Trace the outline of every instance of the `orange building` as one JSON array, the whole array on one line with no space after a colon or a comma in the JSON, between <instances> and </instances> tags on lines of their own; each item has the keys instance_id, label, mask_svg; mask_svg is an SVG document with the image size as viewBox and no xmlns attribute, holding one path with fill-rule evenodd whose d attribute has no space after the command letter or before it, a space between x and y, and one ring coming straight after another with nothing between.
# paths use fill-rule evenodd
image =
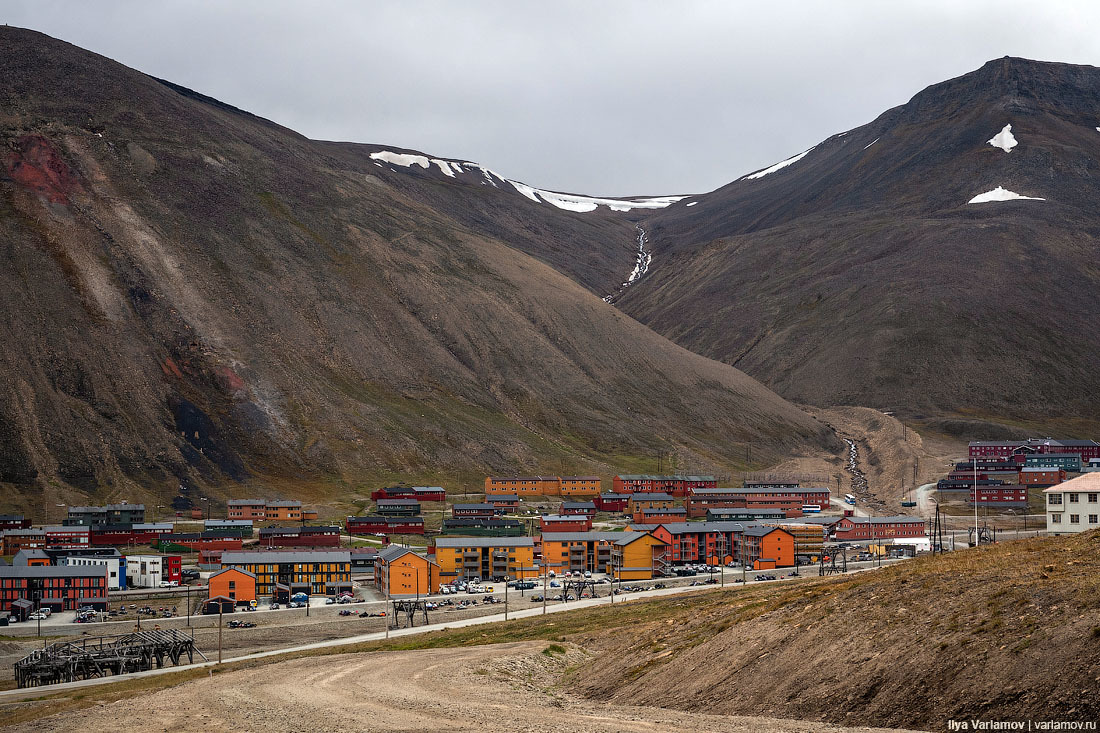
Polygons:
<instances>
[{"instance_id":1,"label":"orange building","mask_svg":"<svg viewBox=\"0 0 1100 733\"><path fill-rule=\"evenodd\" d=\"M486 477L485 482L485 492L487 496L491 495L512 494L522 497L527 496L556 496L561 494L561 478L554 476L526 476L524 477Z\"/></svg>"},{"instance_id":2,"label":"orange building","mask_svg":"<svg viewBox=\"0 0 1100 733\"><path fill-rule=\"evenodd\" d=\"M300 501L275 501L266 503L265 512L265 519L277 521L300 521L302 518L302 507Z\"/></svg>"},{"instance_id":3,"label":"orange building","mask_svg":"<svg viewBox=\"0 0 1100 733\"><path fill-rule=\"evenodd\" d=\"M210 575L208 597L213 598L222 597L231 599L237 603L257 600L257 582L255 574L239 568L230 567Z\"/></svg>"},{"instance_id":4,"label":"orange building","mask_svg":"<svg viewBox=\"0 0 1100 733\"><path fill-rule=\"evenodd\" d=\"M375 561L375 570L374 575L376 587L388 597L412 596L417 595L424 596L434 592L440 584L440 567L434 562L405 547L392 545L378 552Z\"/></svg>"},{"instance_id":5,"label":"orange building","mask_svg":"<svg viewBox=\"0 0 1100 733\"><path fill-rule=\"evenodd\" d=\"M758 563L761 570L769 565L764 561L770 560L773 564L769 567L789 567L795 565L794 550L794 536L786 530L774 527L758 526L749 526L744 532L735 536L735 554L738 560L746 566L757 567Z\"/></svg>"},{"instance_id":6,"label":"orange building","mask_svg":"<svg viewBox=\"0 0 1100 733\"><path fill-rule=\"evenodd\" d=\"M601 494L601 479L597 476L566 476L559 478L559 492L561 496L595 496Z\"/></svg>"},{"instance_id":7,"label":"orange building","mask_svg":"<svg viewBox=\"0 0 1100 733\"><path fill-rule=\"evenodd\" d=\"M315 510L311 510L303 509L301 512L301 518L303 522L314 521L318 520L318 512Z\"/></svg>"},{"instance_id":8,"label":"orange building","mask_svg":"<svg viewBox=\"0 0 1100 733\"><path fill-rule=\"evenodd\" d=\"M574 532L544 533L542 537L543 567L558 572L586 571L612 573L617 578L628 580L648 579L663 574L666 543L647 532Z\"/></svg>"}]
</instances>

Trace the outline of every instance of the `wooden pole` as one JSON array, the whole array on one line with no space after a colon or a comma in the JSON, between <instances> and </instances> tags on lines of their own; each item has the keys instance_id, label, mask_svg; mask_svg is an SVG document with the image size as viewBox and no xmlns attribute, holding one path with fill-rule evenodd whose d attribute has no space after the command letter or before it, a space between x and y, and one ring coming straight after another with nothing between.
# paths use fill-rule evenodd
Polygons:
<instances>
[{"instance_id":1,"label":"wooden pole","mask_svg":"<svg viewBox=\"0 0 1100 733\"><path fill-rule=\"evenodd\" d=\"M218 645L218 664L222 664L223 654L223 611L224 607L221 599L219 599L219 622Z\"/></svg>"}]
</instances>

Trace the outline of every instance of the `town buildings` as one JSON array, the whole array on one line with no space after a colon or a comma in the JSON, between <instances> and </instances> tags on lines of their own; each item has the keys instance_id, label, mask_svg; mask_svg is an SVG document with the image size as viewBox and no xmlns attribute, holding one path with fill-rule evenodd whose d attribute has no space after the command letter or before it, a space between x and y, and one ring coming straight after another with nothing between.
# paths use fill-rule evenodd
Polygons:
<instances>
[{"instance_id":1,"label":"town buildings","mask_svg":"<svg viewBox=\"0 0 1100 733\"><path fill-rule=\"evenodd\" d=\"M264 547L339 547L341 537L341 528L337 526L299 526L297 527L268 527L259 529L259 546Z\"/></svg>"},{"instance_id":2,"label":"town buildings","mask_svg":"<svg viewBox=\"0 0 1100 733\"><path fill-rule=\"evenodd\" d=\"M346 530L350 535L361 534L388 535L412 534L423 535L425 531L425 524L422 516L399 517L390 517L378 515L346 517Z\"/></svg>"},{"instance_id":3,"label":"town buildings","mask_svg":"<svg viewBox=\"0 0 1100 733\"><path fill-rule=\"evenodd\" d=\"M375 490L370 495L372 500L377 501L383 499L394 499L399 498L414 499L420 502L446 502L446 491L441 487L413 487L393 486Z\"/></svg>"},{"instance_id":4,"label":"town buildings","mask_svg":"<svg viewBox=\"0 0 1100 733\"><path fill-rule=\"evenodd\" d=\"M126 575L128 584L132 587L139 588L157 588L167 583L179 584L182 579L182 558L178 555L126 555Z\"/></svg>"},{"instance_id":5,"label":"town buildings","mask_svg":"<svg viewBox=\"0 0 1100 733\"><path fill-rule=\"evenodd\" d=\"M134 504L122 503L103 506L76 506L68 507L67 517L62 523L66 525L93 526L100 525L145 523L145 506L141 504Z\"/></svg>"},{"instance_id":6,"label":"town buildings","mask_svg":"<svg viewBox=\"0 0 1100 733\"><path fill-rule=\"evenodd\" d=\"M212 599L217 598L228 598L236 605L241 605L258 600L256 575L242 568L230 567L213 573L208 580L208 597Z\"/></svg>"},{"instance_id":7,"label":"town buildings","mask_svg":"<svg viewBox=\"0 0 1100 733\"><path fill-rule=\"evenodd\" d=\"M1000 441L971 441L967 451L970 458L1013 458L1022 464L1027 454L1076 454L1084 461L1093 458L1100 458L1100 444L1093 440L1058 440L1048 438L1038 439Z\"/></svg>"}]
</instances>

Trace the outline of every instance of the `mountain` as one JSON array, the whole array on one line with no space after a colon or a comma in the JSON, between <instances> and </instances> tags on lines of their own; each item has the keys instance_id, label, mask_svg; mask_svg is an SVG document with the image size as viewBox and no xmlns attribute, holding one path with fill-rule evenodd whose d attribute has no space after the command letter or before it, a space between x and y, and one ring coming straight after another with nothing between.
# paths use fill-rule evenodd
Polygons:
<instances>
[{"instance_id":1,"label":"mountain","mask_svg":"<svg viewBox=\"0 0 1100 733\"><path fill-rule=\"evenodd\" d=\"M480 170L395 164L399 149L314 141L237 108L32 31L3 27L0 31L0 340L0 482L10 507L84 498L178 501L177 486L216 497L278 485L290 493L347 491L359 481L432 476L450 485L492 472L549 471L612 473L647 466L655 451L672 452L685 468L727 470L742 464L749 448L757 461L833 443L824 426L735 369L675 346L601 300L634 266L637 233L626 203L596 205L558 198L571 212Z\"/></svg>"},{"instance_id":2,"label":"mountain","mask_svg":"<svg viewBox=\"0 0 1100 733\"><path fill-rule=\"evenodd\" d=\"M645 218L655 266L615 302L619 308L687 348L738 367L790 399L821 405L850 404L895 409L910 417L960 415L1012 421L1096 417L1094 396L1100 389L1100 217L1100 69L1004 57L964 76L932 86L862 127L835 135L779 164L741 178L709 194L687 198Z\"/></svg>"}]
</instances>

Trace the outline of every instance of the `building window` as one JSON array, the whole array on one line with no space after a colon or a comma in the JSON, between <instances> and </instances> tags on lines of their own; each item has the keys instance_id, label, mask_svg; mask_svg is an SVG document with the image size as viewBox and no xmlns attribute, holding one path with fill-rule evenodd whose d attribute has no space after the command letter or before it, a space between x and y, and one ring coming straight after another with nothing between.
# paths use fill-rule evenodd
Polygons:
<instances>
[{"instance_id":1,"label":"building window","mask_svg":"<svg viewBox=\"0 0 1100 733\"><path fill-rule=\"evenodd\" d=\"M1070 516L1070 520L1069 520L1071 524L1079 524L1080 522L1080 515L1076 514L1071 514Z\"/></svg>"},{"instance_id":2,"label":"building window","mask_svg":"<svg viewBox=\"0 0 1100 733\"><path fill-rule=\"evenodd\" d=\"M1079 499L1079 493L1070 492L1069 495L1069 503L1078 503Z\"/></svg>"},{"instance_id":3,"label":"building window","mask_svg":"<svg viewBox=\"0 0 1100 733\"><path fill-rule=\"evenodd\" d=\"M1096 493L1089 493L1088 496L1088 502L1091 503L1097 503L1098 499L1098 494Z\"/></svg>"},{"instance_id":4,"label":"building window","mask_svg":"<svg viewBox=\"0 0 1100 733\"><path fill-rule=\"evenodd\" d=\"M1097 524L1098 522L1098 515L1094 514L1090 514L1092 515L1089 515L1089 524Z\"/></svg>"},{"instance_id":5,"label":"building window","mask_svg":"<svg viewBox=\"0 0 1100 733\"><path fill-rule=\"evenodd\" d=\"M1061 513L1051 513L1051 523L1061 523Z\"/></svg>"},{"instance_id":6,"label":"building window","mask_svg":"<svg viewBox=\"0 0 1100 733\"><path fill-rule=\"evenodd\" d=\"M1050 494L1048 497L1048 503L1052 505L1060 505L1063 503L1062 498L1063 500L1062 494L1055 493L1057 494Z\"/></svg>"}]
</instances>

